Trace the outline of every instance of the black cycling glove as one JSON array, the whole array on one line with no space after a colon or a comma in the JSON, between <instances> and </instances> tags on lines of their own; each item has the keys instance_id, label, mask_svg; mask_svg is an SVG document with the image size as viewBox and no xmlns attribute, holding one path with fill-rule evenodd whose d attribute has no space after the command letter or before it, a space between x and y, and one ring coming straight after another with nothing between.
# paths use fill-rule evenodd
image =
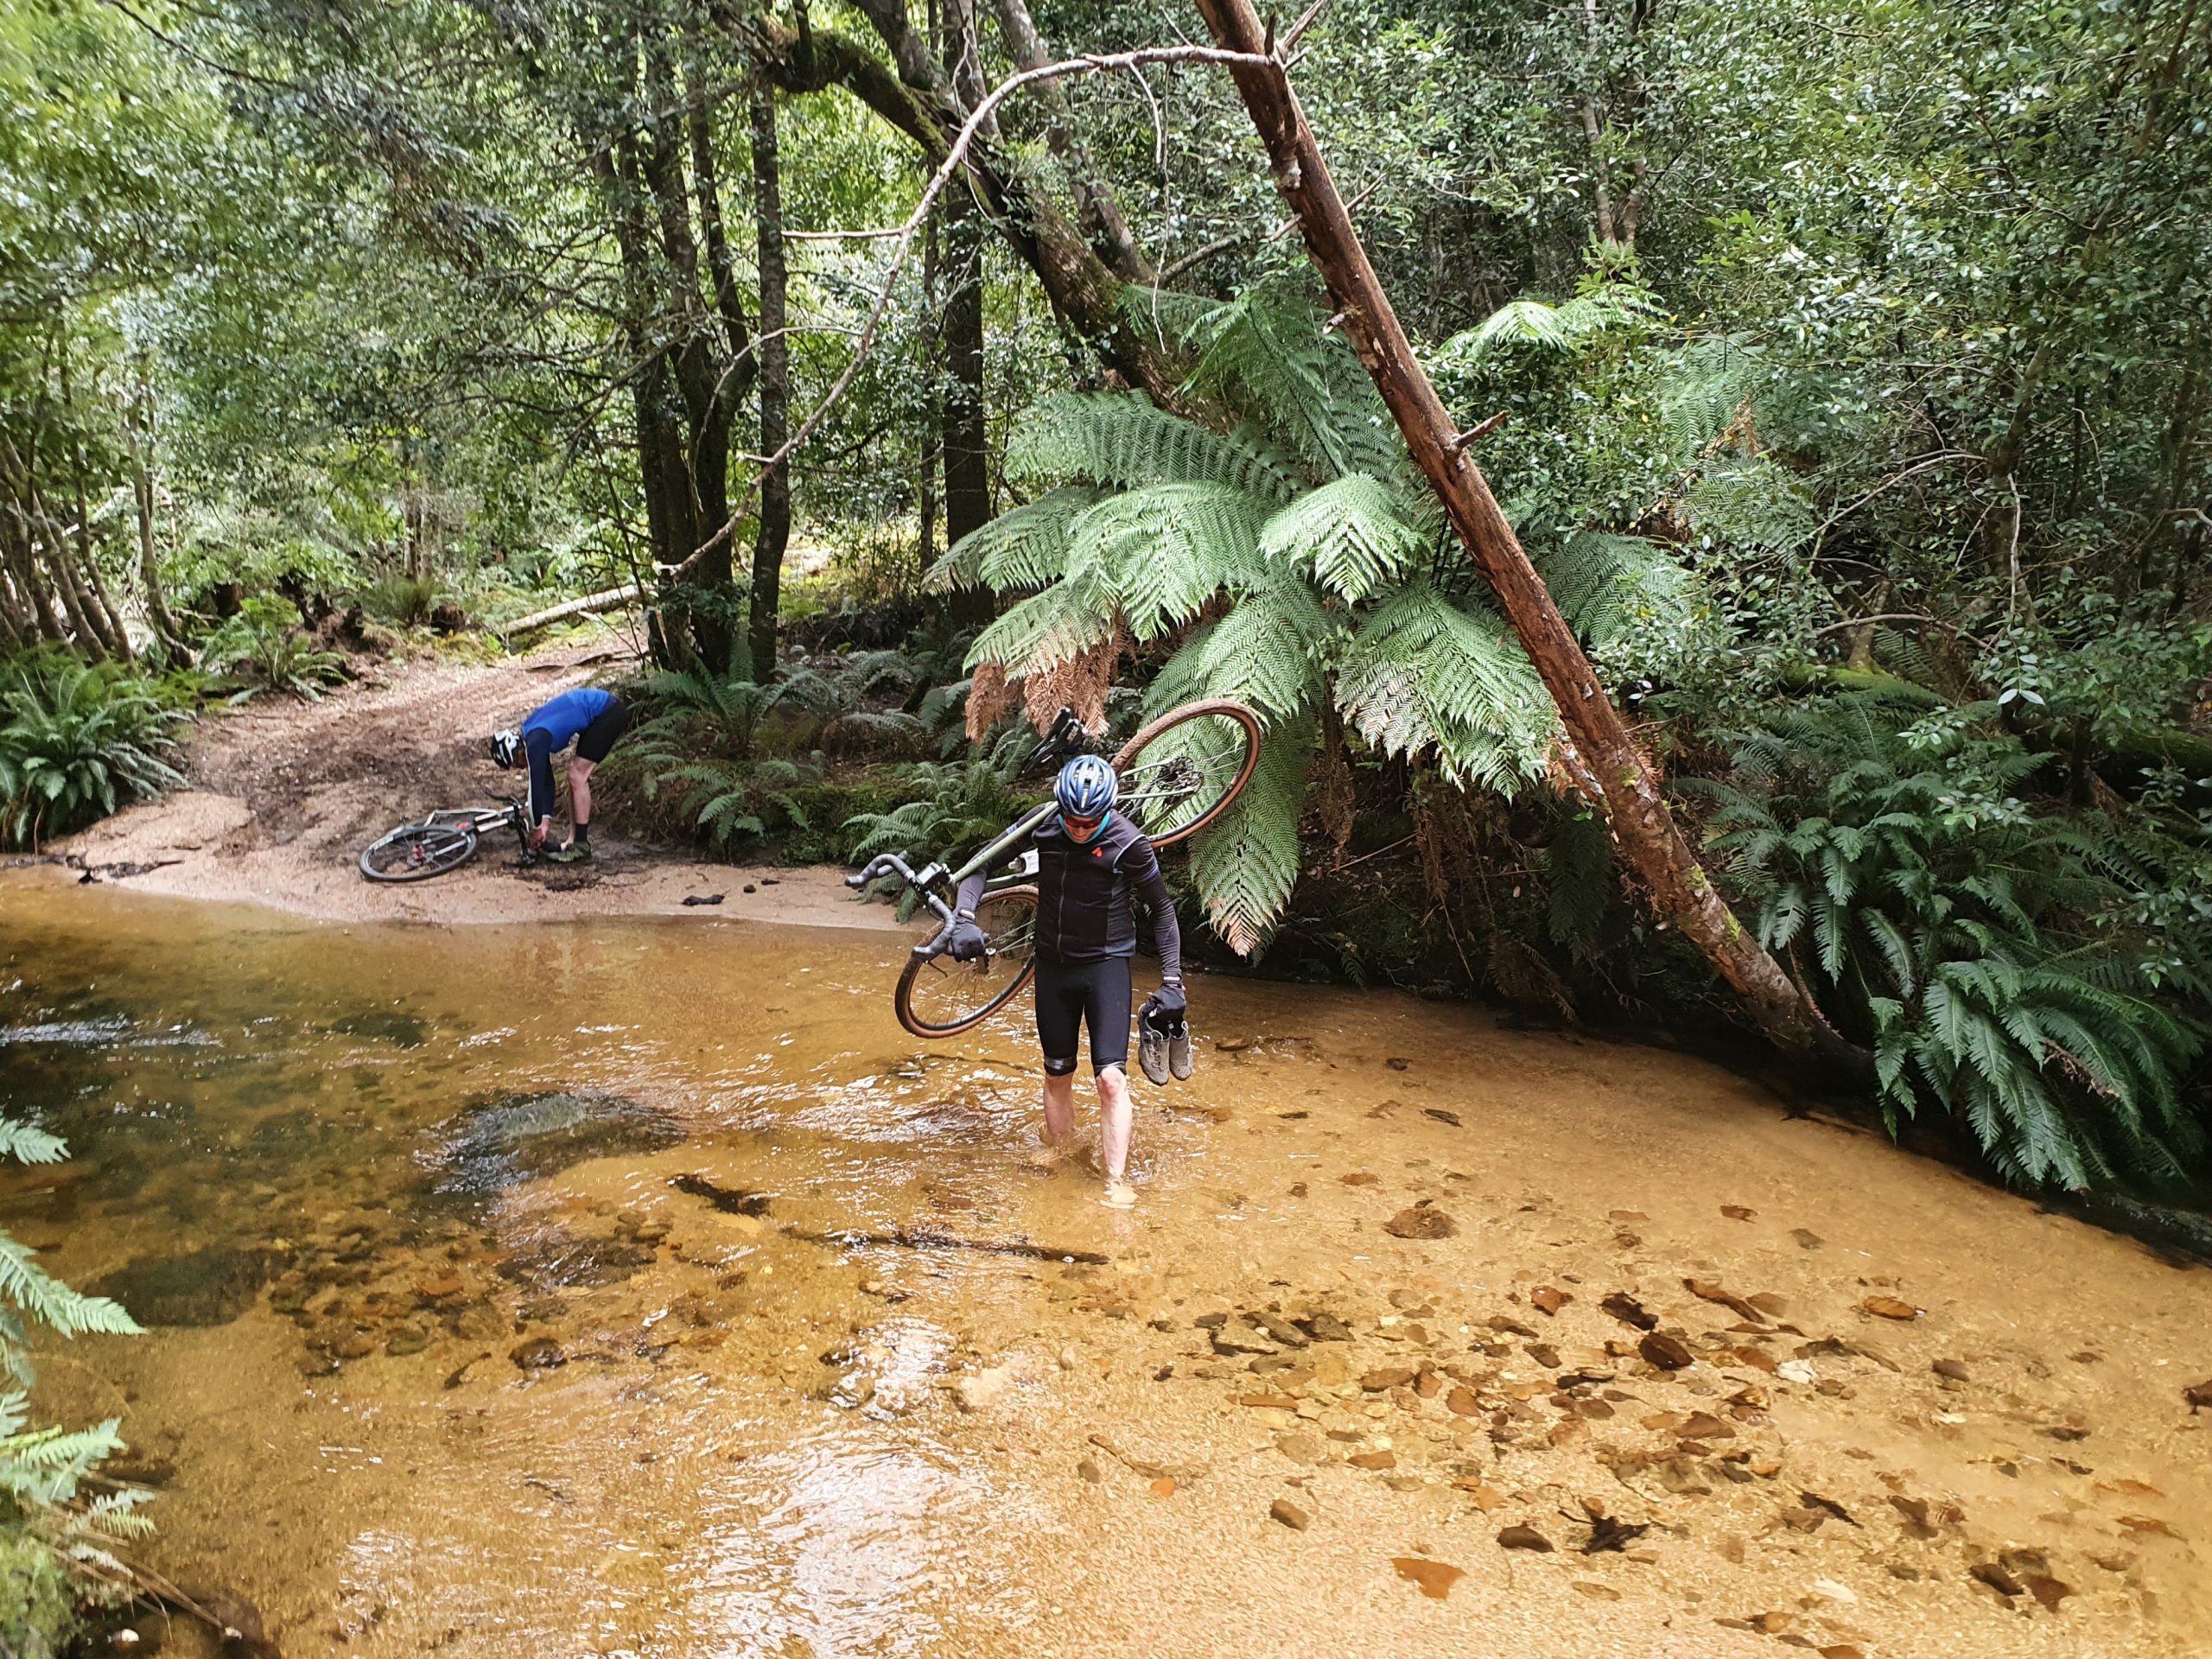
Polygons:
<instances>
[{"instance_id":1,"label":"black cycling glove","mask_svg":"<svg viewBox=\"0 0 2212 1659\"><path fill-rule=\"evenodd\" d=\"M982 959L988 952L988 937L970 913L957 912L948 933L945 950L956 961L969 962Z\"/></svg>"},{"instance_id":2,"label":"black cycling glove","mask_svg":"<svg viewBox=\"0 0 2212 1659\"><path fill-rule=\"evenodd\" d=\"M1147 1022L1163 1028L1183 1023L1187 1011L1187 998L1179 979L1166 979L1147 1000L1141 1010L1141 1018Z\"/></svg>"}]
</instances>

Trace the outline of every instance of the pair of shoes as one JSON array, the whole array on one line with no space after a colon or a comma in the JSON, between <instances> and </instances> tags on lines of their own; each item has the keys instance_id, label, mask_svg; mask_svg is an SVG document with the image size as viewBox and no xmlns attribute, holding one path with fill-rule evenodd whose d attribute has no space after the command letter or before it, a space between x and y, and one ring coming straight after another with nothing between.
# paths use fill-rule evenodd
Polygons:
<instances>
[{"instance_id":1,"label":"pair of shoes","mask_svg":"<svg viewBox=\"0 0 2212 1659\"><path fill-rule=\"evenodd\" d=\"M573 842L563 847L545 853L542 855L551 861L564 864L588 863L594 859L589 843L576 843Z\"/></svg>"},{"instance_id":2,"label":"pair of shoes","mask_svg":"<svg viewBox=\"0 0 2212 1659\"><path fill-rule=\"evenodd\" d=\"M1143 1018L1139 1020L1139 1063L1147 1079L1155 1085L1164 1085L1169 1079L1169 1062L1170 1039L1167 1032L1155 1025L1150 1018Z\"/></svg>"},{"instance_id":3,"label":"pair of shoes","mask_svg":"<svg viewBox=\"0 0 2212 1659\"><path fill-rule=\"evenodd\" d=\"M1178 1020L1171 1026L1156 1025L1151 1018L1140 1020L1139 1040L1139 1061L1145 1074L1154 1085L1166 1084L1171 1075L1177 1080L1188 1080L1193 1073L1192 1044L1187 1020Z\"/></svg>"}]
</instances>

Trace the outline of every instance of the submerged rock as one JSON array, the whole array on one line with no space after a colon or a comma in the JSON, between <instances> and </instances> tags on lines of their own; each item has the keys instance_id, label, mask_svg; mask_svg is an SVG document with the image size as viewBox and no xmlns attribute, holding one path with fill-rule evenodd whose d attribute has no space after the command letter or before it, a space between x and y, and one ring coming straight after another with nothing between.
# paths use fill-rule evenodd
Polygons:
<instances>
[{"instance_id":1,"label":"submerged rock","mask_svg":"<svg viewBox=\"0 0 2212 1659\"><path fill-rule=\"evenodd\" d=\"M324 1029L331 1033L385 1043L405 1051L423 1047L430 1032L424 1020L402 1008L370 1007L351 1013L330 1022Z\"/></svg>"},{"instance_id":2,"label":"submerged rock","mask_svg":"<svg viewBox=\"0 0 2212 1659\"><path fill-rule=\"evenodd\" d=\"M483 1198L595 1158L658 1152L683 1140L683 1132L666 1113L620 1096L592 1093L559 1091L538 1095L504 1096L473 1106L442 1127L442 1142L428 1155L434 1168L433 1191L441 1195L467 1198Z\"/></svg>"},{"instance_id":3,"label":"submerged rock","mask_svg":"<svg viewBox=\"0 0 2212 1659\"><path fill-rule=\"evenodd\" d=\"M92 1287L94 1293L117 1300L142 1325L203 1327L228 1324L250 1308L269 1275L276 1251L214 1247L187 1253L141 1258L104 1277Z\"/></svg>"}]
</instances>

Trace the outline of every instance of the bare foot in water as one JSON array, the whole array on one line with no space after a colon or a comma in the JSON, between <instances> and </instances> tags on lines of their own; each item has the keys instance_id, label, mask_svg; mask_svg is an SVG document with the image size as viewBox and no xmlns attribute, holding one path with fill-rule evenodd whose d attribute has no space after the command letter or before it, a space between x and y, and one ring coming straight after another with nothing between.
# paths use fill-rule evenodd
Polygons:
<instances>
[{"instance_id":1,"label":"bare foot in water","mask_svg":"<svg viewBox=\"0 0 2212 1659\"><path fill-rule=\"evenodd\" d=\"M1033 1172L1043 1174L1052 1173L1075 1154L1077 1150L1072 1141L1058 1141L1047 1137L1043 1144L1029 1154L1027 1161Z\"/></svg>"},{"instance_id":2,"label":"bare foot in water","mask_svg":"<svg viewBox=\"0 0 2212 1659\"><path fill-rule=\"evenodd\" d=\"M1101 1202L1108 1207L1121 1210L1134 1208L1138 1199L1135 1188L1125 1182L1109 1182L1105 1188Z\"/></svg>"}]
</instances>

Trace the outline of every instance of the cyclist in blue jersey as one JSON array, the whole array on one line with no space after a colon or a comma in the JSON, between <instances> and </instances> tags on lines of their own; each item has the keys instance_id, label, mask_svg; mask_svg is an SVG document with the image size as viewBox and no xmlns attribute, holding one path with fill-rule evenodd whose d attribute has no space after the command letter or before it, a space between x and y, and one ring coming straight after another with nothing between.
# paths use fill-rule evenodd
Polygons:
<instances>
[{"instance_id":1,"label":"cyclist in blue jersey","mask_svg":"<svg viewBox=\"0 0 2212 1659\"><path fill-rule=\"evenodd\" d=\"M557 797L551 758L574 741L576 750L567 768L573 811L573 836L569 843L546 855L559 862L586 862L592 857L588 834L593 808L589 778L628 727L628 713L614 695L598 688L579 687L559 694L527 715L519 731L503 730L492 738L493 759L505 769L527 759L532 847L542 847L550 836Z\"/></svg>"}]
</instances>

